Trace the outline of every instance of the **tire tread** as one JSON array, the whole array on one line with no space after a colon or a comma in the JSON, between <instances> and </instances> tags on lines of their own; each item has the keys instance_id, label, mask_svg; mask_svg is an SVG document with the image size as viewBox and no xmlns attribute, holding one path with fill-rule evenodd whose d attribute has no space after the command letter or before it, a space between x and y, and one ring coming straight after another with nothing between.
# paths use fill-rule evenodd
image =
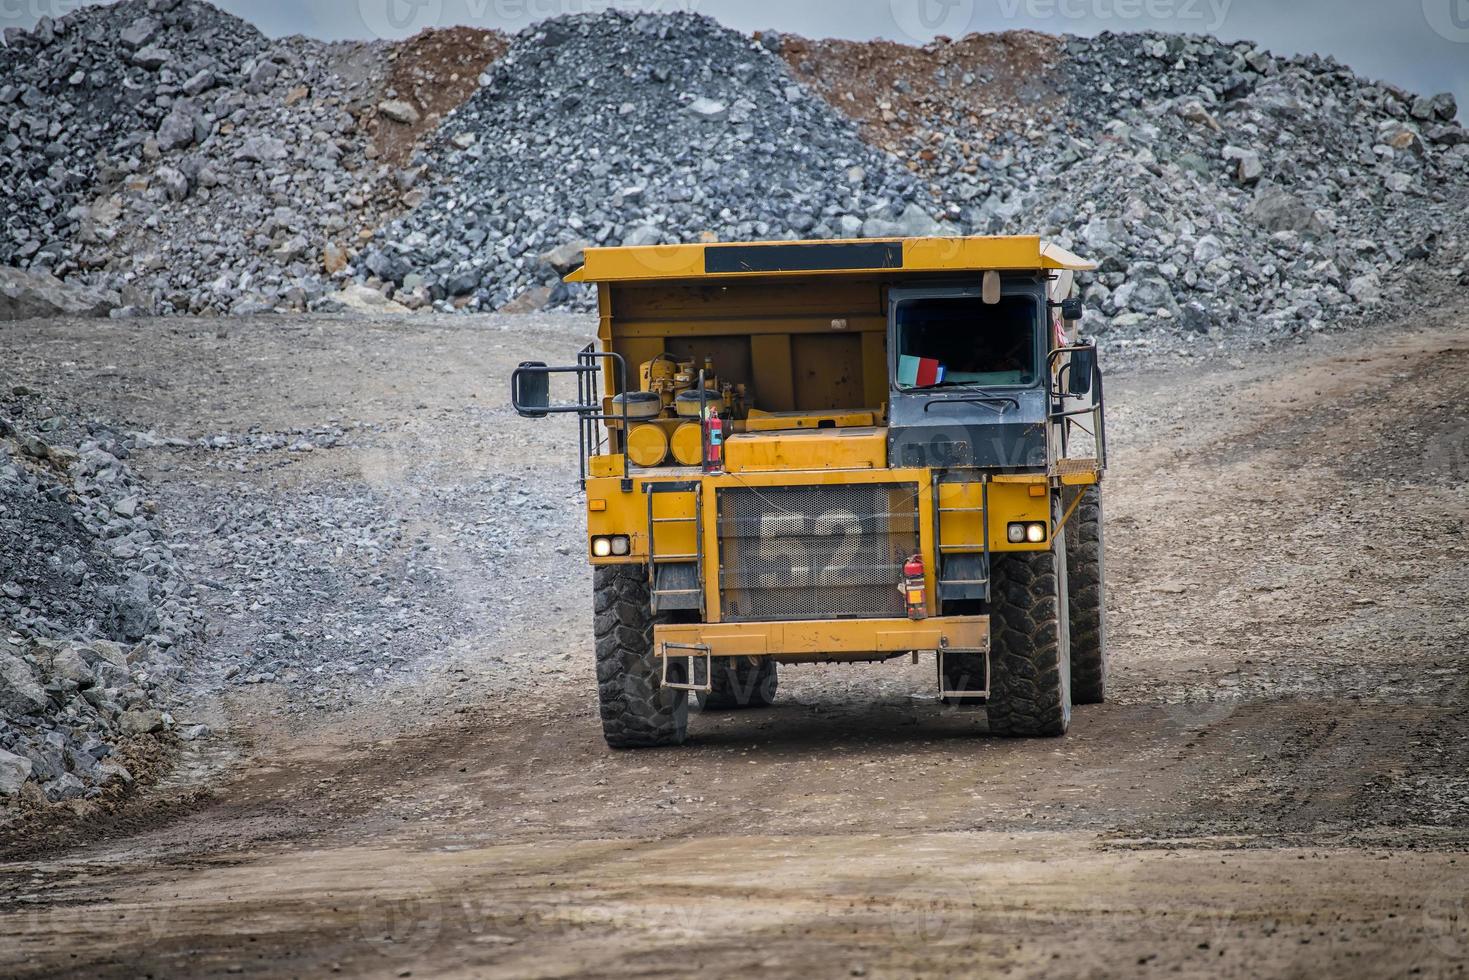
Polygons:
<instances>
[{"instance_id":1,"label":"tire tread","mask_svg":"<svg viewBox=\"0 0 1469 980\"><path fill-rule=\"evenodd\" d=\"M1048 551L999 553L991 558L991 694L986 708L991 733L1017 737L1052 737L1066 734L1070 719L1069 661L1063 666L1068 637L1066 618L1058 584L1064 582L1064 540Z\"/></svg>"},{"instance_id":2,"label":"tire tread","mask_svg":"<svg viewBox=\"0 0 1469 980\"><path fill-rule=\"evenodd\" d=\"M1103 523L1100 487L1094 485L1086 489L1067 526L1069 606L1071 633L1071 660L1073 701L1077 704L1099 704L1105 701L1108 673L1105 632L1105 597Z\"/></svg>"},{"instance_id":3,"label":"tire tread","mask_svg":"<svg viewBox=\"0 0 1469 980\"><path fill-rule=\"evenodd\" d=\"M594 629L600 715L606 744L615 749L648 748L683 744L687 734L687 693L660 686L660 664L653 649L653 628L660 619L652 613L645 568L639 565L601 566L594 570Z\"/></svg>"}]
</instances>

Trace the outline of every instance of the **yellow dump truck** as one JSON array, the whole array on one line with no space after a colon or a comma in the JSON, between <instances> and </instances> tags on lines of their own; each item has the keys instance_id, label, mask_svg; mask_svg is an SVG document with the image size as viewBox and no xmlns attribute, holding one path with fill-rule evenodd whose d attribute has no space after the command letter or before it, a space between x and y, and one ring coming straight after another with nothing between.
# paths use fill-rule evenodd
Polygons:
<instances>
[{"instance_id":1,"label":"yellow dump truck","mask_svg":"<svg viewBox=\"0 0 1469 980\"><path fill-rule=\"evenodd\" d=\"M1106 686L1100 482L1107 461L1102 386L1095 346L1076 339L1081 303L1072 297L1074 275L1093 265L1036 237L1011 237L718 244L592 249L570 280L598 284L600 337L567 366L523 362L512 377L512 404L523 417L577 416L594 590L597 675L605 739L617 749L680 744L687 736L690 694L703 711L769 706L776 693L778 664L873 662L934 654L938 695L950 704L985 707L991 733L1053 737L1067 731L1074 703L1101 702Z\"/></svg>"}]
</instances>

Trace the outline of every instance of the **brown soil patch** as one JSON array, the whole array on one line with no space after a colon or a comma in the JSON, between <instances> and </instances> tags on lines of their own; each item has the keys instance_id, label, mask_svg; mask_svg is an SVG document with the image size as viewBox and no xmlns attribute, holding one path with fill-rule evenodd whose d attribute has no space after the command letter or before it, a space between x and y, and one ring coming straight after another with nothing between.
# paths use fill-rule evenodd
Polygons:
<instances>
[{"instance_id":1,"label":"brown soil patch","mask_svg":"<svg viewBox=\"0 0 1469 980\"><path fill-rule=\"evenodd\" d=\"M420 120L413 124L401 124L378 116L374 122L374 143L382 160L396 166L407 164L419 140L437 129L444 116L461 105L477 90L479 75L509 47L504 33L461 26L445 29L428 29L401 44L389 55L390 69L384 98L406 100L420 112Z\"/></svg>"},{"instance_id":2,"label":"brown soil patch","mask_svg":"<svg viewBox=\"0 0 1469 980\"><path fill-rule=\"evenodd\" d=\"M976 168L974 160L990 140L1004 132L1028 133L1039 119L1051 119L1063 103L1059 66L1063 59L1061 38L1028 31L1015 31L996 34L973 34L958 40L939 39L921 48L888 41L808 40L786 36L783 52L796 78L819 93L834 108L859 123L867 140L904 159L915 172L931 173L945 166ZM956 139L961 145L944 147Z\"/></svg>"}]
</instances>

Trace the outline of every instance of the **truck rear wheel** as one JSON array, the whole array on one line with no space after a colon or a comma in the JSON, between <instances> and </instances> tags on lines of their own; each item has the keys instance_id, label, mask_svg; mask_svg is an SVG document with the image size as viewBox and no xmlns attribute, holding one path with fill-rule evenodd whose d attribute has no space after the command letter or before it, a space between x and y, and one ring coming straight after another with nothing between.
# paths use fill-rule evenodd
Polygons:
<instances>
[{"instance_id":1,"label":"truck rear wheel","mask_svg":"<svg viewBox=\"0 0 1469 980\"><path fill-rule=\"evenodd\" d=\"M777 662L772 658L716 658L713 662L712 690L707 693L695 692L695 704L698 711L713 711L746 708L767 707L773 703L778 685Z\"/></svg>"},{"instance_id":2,"label":"truck rear wheel","mask_svg":"<svg viewBox=\"0 0 1469 980\"><path fill-rule=\"evenodd\" d=\"M688 693L660 686L661 665L653 645L653 628L658 619L652 612L645 567L635 565L603 566L594 570L594 629L600 711L606 743L613 748L644 748L682 744L687 737ZM669 677L683 680L684 661L675 661L669 665Z\"/></svg>"},{"instance_id":3,"label":"truck rear wheel","mask_svg":"<svg viewBox=\"0 0 1469 980\"><path fill-rule=\"evenodd\" d=\"M1104 703L1108 671L1105 632L1105 598L1103 520L1100 486L1085 488L1080 502L1067 525L1066 532L1073 704L1097 704Z\"/></svg>"},{"instance_id":4,"label":"truck rear wheel","mask_svg":"<svg viewBox=\"0 0 1469 980\"><path fill-rule=\"evenodd\" d=\"M1064 529L1050 551L1038 552L1013 552L993 554L991 565L991 693L986 705L990 732L1003 736L1048 737L1063 735L1070 725L1071 700Z\"/></svg>"}]
</instances>

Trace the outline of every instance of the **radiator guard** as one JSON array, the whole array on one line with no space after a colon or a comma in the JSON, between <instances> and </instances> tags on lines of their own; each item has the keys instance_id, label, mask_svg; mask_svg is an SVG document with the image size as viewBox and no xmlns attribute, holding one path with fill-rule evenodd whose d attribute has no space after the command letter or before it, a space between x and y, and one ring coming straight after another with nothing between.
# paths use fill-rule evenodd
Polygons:
<instances>
[{"instance_id":1,"label":"radiator guard","mask_svg":"<svg viewBox=\"0 0 1469 980\"><path fill-rule=\"evenodd\" d=\"M917 483L881 483L779 487L728 487L717 490L721 620L731 623L833 619L879 619L905 616L906 606L899 587L905 560L920 551Z\"/></svg>"}]
</instances>

